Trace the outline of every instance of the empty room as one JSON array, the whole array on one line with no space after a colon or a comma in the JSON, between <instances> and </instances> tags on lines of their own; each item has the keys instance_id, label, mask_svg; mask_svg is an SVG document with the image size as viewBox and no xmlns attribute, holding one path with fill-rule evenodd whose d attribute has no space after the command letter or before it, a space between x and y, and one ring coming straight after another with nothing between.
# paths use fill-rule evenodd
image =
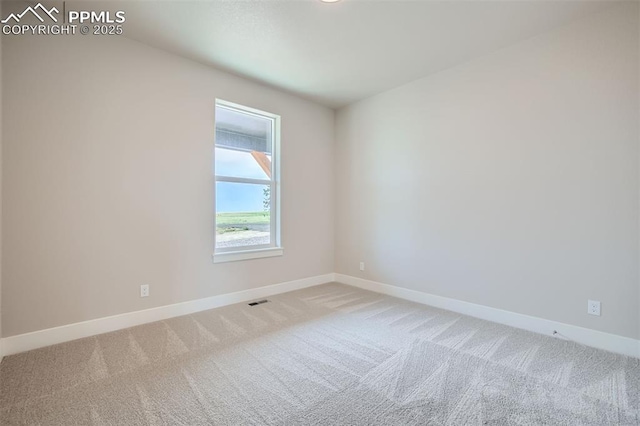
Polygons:
<instances>
[{"instance_id":1,"label":"empty room","mask_svg":"<svg viewBox=\"0 0 640 426\"><path fill-rule=\"evenodd\" d=\"M640 1L518 0L380 0L38 1L10 0L0 3L0 425L640 425Z\"/></svg>"}]
</instances>

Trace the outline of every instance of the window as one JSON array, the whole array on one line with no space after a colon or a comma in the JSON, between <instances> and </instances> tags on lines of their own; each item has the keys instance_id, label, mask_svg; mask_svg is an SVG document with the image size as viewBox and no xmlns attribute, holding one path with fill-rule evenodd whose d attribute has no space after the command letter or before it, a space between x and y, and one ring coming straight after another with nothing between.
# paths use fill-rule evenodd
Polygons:
<instances>
[{"instance_id":1,"label":"window","mask_svg":"<svg viewBox=\"0 0 640 426\"><path fill-rule=\"evenodd\" d=\"M214 262L230 261L281 255L279 216L279 139L280 117L276 115L220 100L217 100L215 114L215 145L214 162L215 184L215 239Z\"/></svg>"}]
</instances>

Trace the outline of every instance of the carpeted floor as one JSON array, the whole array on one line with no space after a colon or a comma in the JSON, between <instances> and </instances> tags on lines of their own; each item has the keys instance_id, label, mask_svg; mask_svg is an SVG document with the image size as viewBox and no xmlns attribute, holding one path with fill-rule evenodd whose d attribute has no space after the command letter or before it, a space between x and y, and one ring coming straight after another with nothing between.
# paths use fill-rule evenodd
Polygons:
<instances>
[{"instance_id":1,"label":"carpeted floor","mask_svg":"<svg viewBox=\"0 0 640 426\"><path fill-rule=\"evenodd\" d=\"M6 357L0 365L0 424L85 425L243 425L248 424L325 425L640 425L640 361L563 341L341 285L329 284L268 298L271 302L251 307L243 303Z\"/></svg>"}]
</instances>

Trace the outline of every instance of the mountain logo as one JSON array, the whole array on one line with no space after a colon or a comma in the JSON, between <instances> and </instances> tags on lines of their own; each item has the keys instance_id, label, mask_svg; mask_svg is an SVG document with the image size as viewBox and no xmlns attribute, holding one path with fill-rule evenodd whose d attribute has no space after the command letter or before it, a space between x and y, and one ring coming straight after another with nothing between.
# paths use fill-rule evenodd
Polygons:
<instances>
[{"instance_id":1,"label":"mountain logo","mask_svg":"<svg viewBox=\"0 0 640 426\"><path fill-rule=\"evenodd\" d=\"M28 13L30 13L36 17L40 22L44 22L43 18L38 12L49 17L54 22L58 22L56 18L53 13L59 14L59 10L55 7L53 7L49 10L40 3L33 7L29 6L21 13L18 14L12 13L6 18L0 21L3 24L7 24L10 20L14 20L18 24L22 18Z\"/></svg>"}]
</instances>

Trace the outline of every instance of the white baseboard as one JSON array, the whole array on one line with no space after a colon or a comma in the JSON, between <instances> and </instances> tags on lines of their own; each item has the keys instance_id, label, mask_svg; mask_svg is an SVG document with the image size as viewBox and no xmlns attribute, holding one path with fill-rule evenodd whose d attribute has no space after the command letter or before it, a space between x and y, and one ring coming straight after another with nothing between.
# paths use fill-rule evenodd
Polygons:
<instances>
[{"instance_id":1,"label":"white baseboard","mask_svg":"<svg viewBox=\"0 0 640 426\"><path fill-rule=\"evenodd\" d=\"M271 285L174 304L71 324L0 339L0 359L5 356L60 343L157 321L233 304L266 297L334 281L335 273L328 274Z\"/></svg>"},{"instance_id":2,"label":"white baseboard","mask_svg":"<svg viewBox=\"0 0 640 426\"><path fill-rule=\"evenodd\" d=\"M34 349L170 318L301 289L333 281L411 301L542 334L549 335L555 330L574 341L589 346L617 353L640 358L640 341L625 337L494 308L381 283L341 274L332 273L266 286L170 305L81 322L0 339L0 362L2 357Z\"/></svg>"},{"instance_id":3,"label":"white baseboard","mask_svg":"<svg viewBox=\"0 0 640 426\"><path fill-rule=\"evenodd\" d=\"M585 328L485 306L390 285L342 274L335 274L335 281L367 290L443 309L502 324L546 335L551 335L555 329L564 336L578 343L620 354L640 358L640 340L602 332Z\"/></svg>"}]
</instances>

